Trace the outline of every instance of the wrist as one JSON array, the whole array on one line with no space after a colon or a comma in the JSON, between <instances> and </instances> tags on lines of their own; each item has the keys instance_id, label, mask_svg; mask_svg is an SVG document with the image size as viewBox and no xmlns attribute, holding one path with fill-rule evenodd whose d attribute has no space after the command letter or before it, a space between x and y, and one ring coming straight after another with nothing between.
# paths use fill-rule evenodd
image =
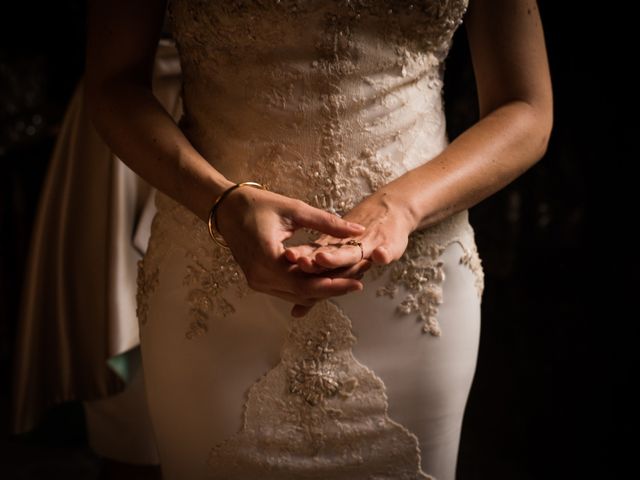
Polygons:
<instances>
[{"instance_id":1,"label":"wrist","mask_svg":"<svg viewBox=\"0 0 640 480\"><path fill-rule=\"evenodd\" d=\"M209 219L209 230L213 240L220 244L216 239L213 230L215 230L224 237L223 231L225 228L221 225L226 222L222 220L229 215L242 218L246 209L255 206L255 189L267 189L265 185L251 181L243 181L245 182L234 183L223 191L219 196L214 199L214 204L210 210ZM221 213L225 214L221 218Z\"/></svg>"},{"instance_id":2,"label":"wrist","mask_svg":"<svg viewBox=\"0 0 640 480\"><path fill-rule=\"evenodd\" d=\"M436 190L429 182L424 180L425 174L423 170L429 162L422 166L406 172L385 185L379 191L385 191L394 198L397 206L397 210L400 211L412 232L426 228L436 222L436 212L433 208L437 202L435 196ZM433 175L425 175L428 177Z\"/></svg>"},{"instance_id":3,"label":"wrist","mask_svg":"<svg viewBox=\"0 0 640 480\"><path fill-rule=\"evenodd\" d=\"M204 190L200 195L199 208L197 214L204 222L208 222L210 212L216 200L229 188L236 184L234 182L219 174L207 179L204 186Z\"/></svg>"},{"instance_id":4,"label":"wrist","mask_svg":"<svg viewBox=\"0 0 640 480\"><path fill-rule=\"evenodd\" d=\"M411 203L406 195L393 188L389 188L385 186L377 191L375 194L382 202L388 206L387 208L397 216L406 227L409 234L418 228L419 220L416 215Z\"/></svg>"}]
</instances>

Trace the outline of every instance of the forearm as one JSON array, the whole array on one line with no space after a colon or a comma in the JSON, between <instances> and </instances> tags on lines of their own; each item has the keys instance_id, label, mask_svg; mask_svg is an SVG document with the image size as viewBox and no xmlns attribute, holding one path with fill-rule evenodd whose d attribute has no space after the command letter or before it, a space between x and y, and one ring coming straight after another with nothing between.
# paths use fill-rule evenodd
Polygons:
<instances>
[{"instance_id":1,"label":"forearm","mask_svg":"<svg viewBox=\"0 0 640 480\"><path fill-rule=\"evenodd\" d=\"M113 79L97 85L88 82L85 93L91 117L96 129L114 153L134 171L151 185L179 202L204 221L206 221L215 196L233 184L212 166L197 152L153 94L148 86L126 79L119 80Z\"/></svg>"},{"instance_id":2,"label":"forearm","mask_svg":"<svg viewBox=\"0 0 640 480\"><path fill-rule=\"evenodd\" d=\"M544 154L547 147L552 121L549 115L545 115L524 101L513 101L505 104L484 117L449 144L440 154L426 163L402 175L380 189L377 194L388 194L413 224L415 230L426 228L458 212L471 207L503 188L535 164Z\"/></svg>"}]
</instances>

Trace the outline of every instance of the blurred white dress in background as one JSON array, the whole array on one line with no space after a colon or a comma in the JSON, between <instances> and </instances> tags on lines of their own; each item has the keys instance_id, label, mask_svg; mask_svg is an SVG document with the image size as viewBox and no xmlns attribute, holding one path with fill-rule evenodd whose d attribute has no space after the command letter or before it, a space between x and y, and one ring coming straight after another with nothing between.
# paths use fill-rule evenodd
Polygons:
<instances>
[{"instance_id":1,"label":"blurred white dress in background","mask_svg":"<svg viewBox=\"0 0 640 480\"><path fill-rule=\"evenodd\" d=\"M84 400L90 446L100 455L119 461L140 464L158 464L157 452L149 420L144 389L144 378L140 363L138 324L136 316L136 263L146 251L151 220L156 210L154 202L155 190L114 155L93 128L86 111L81 80L69 104L50 162L40 198L31 240L19 317L14 377L12 429L14 433L22 433L35 428L47 409L64 401ZM159 43L154 69L153 91L168 112L178 119L181 113L180 85L181 77L180 64L173 40L163 38Z\"/></svg>"}]
</instances>

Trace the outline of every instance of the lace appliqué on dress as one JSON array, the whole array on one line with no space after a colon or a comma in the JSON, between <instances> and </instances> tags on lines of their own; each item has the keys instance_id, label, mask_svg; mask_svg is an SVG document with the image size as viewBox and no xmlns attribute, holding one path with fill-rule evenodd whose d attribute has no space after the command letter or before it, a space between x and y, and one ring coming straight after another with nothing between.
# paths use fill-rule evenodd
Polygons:
<instances>
[{"instance_id":1,"label":"lace appliqu\u00e9 on dress","mask_svg":"<svg viewBox=\"0 0 640 480\"><path fill-rule=\"evenodd\" d=\"M159 269L169 250L178 248L189 261L181 284L189 287L186 299L189 309L188 315L190 322L185 331L185 338L192 339L208 332L211 318L215 315L224 316L235 313L235 307L227 298L229 292L233 290L236 297L241 298L251 293L242 270L229 250L218 245L211 240L205 223L185 207L161 192L157 190L155 200L158 211L152 222L149 243L145 256L139 262L138 285L138 314L141 325L146 324L147 298L158 282Z\"/></svg>"},{"instance_id":2,"label":"lace appliqu\u00e9 on dress","mask_svg":"<svg viewBox=\"0 0 640 480\"><path fill-rule=\"evenodd\" d=\"M211 315L228 316L236 311L234 305L228 301L224 293L229 287L234 287L238 297L242 297L248 293L244 279L244 275L232 255L217 246L209 245L187 250L185 254L192 261L187 267L187 272L183 279L183 284L192 288L188 291L189 314L192 320L185 336L188 340L207 332Z\"/></svg>"},{"instance_id":3,"label":"lace appliqu\u00e9 on dress","mask_svg":"<svg viewBox=\"0 0 640 480\"><path fill-rule=\"evenodd\" d=\"M484 290L484 271L482 266L482 262L477 249L477 245L474 242L470 250L465 252L465 253L460 259L460 264L467 266L475 275L475 284L478 297L481 298Z\"/></svg>"},{"instance_id":4,"label":"lace appliqu\u00e9 on dress","mask_svg":"<svg viewBox=\"0 0 640 480\"><path fill-rule=\"evenodd\" d=\"M470 242L459 236L453 237L445 241L435 241L428 238L430 231L425 230L413 232L409 237L407 248L401 258L387 265L373 265L370 271L373 279L378 279L389 269L389 275L386 283L377 290L376 295L395 298L401 286L409 292L397 307L398 312L406 315L414 313L418 313L418 320L423 322L423 331L439 337L442 333L437 317L439 306L443 302L442 285L445 279L445 272L443 262L438 259L444 251L451 243L459 243L464 252L460 258L459 263L469 267L475 275L475 283L479 299L482 295L484 276L475 241Z\"/></svg>"},{"instance_id":5,"label":"lace appliqu\u00e9 on dress","mask_svg":"<svg viewBox=\"0 0 640 480\"><path fill-rule=\"evenodd\" d=\"M214 478L236 479L259 478L266 480L287 478L298 479L366 480L373 479L403 480L434 479L421 470L420 451L417 436L387 416L388 402L383 381L353 357L352 348L356 341L351 329L351 321L334 302L324 300L318 303L306 316L291 322L288 336L281 351L281 361L249 388L241 431L211 449L209 463Z\"/></svg>"},{"instance_id":6,"label":"lace appliqu\u00e9 on dress","mask_svg":"<svg viewBox=\"0 0 640 480\"><path fill-rule=\"evenodd\" d=\"M396 309L401 313L407 315L413 313L418 313L418 320L423 321L423 331L436 336L441 336L441 329L437 319L438 307L443 302L442 289L442 283L445 278L443 262L438 260L447 245L440 245L426 244L421 246L410 237L408 246L403 257L389 265L389 278L386 284L378 288L375 295L395 298L400 286L405 287L409 292ZM384 271L380 265L374 265L372 272L373 278L378 278Z\"/></svg>"},{"instance_id":7,"label":"lace appliqu\u00e9 on dress","mask_svg":"<svg viewBox=\"0 0 640 480\"><path fill-rule=\"evenodd\" d=\"M154 291L158 284L159 280L159 271L158 267L152 268L150 272L146 272L143 259L139 259L137 263L138 270L137 271L136 312L139 324L141 326L146 324L148 311L149 299L149 295Z\"/></svg>"}]
</instances>

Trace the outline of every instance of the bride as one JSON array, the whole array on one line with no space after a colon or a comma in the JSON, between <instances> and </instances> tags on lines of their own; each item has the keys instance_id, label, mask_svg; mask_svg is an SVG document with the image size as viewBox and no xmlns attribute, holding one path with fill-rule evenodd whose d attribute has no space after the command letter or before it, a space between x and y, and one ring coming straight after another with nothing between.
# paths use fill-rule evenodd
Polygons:
<instances>
[{"instance_id":1,"label":"bride","mask_svg":"<svg viewBox=\"0 0 640 480\"><path fill-rule=\"evenodd\" d=\"M552 95L542 27L535 0L168 0L93 0L89 12L86 94L93 122L113 152L158 190L148 250L139 264L137 306L148 401L164 479L454 479L463 414L475 370L479 336L483 272L467 210L515 179L544 156L552 125ZM452 142L448 141L442 101L443 68L454 31L465 22L478 89L480 120ZM183 115L176 124L151 93L151 69L165 10L183 64Z\"/></svg>"}]
</instances>

